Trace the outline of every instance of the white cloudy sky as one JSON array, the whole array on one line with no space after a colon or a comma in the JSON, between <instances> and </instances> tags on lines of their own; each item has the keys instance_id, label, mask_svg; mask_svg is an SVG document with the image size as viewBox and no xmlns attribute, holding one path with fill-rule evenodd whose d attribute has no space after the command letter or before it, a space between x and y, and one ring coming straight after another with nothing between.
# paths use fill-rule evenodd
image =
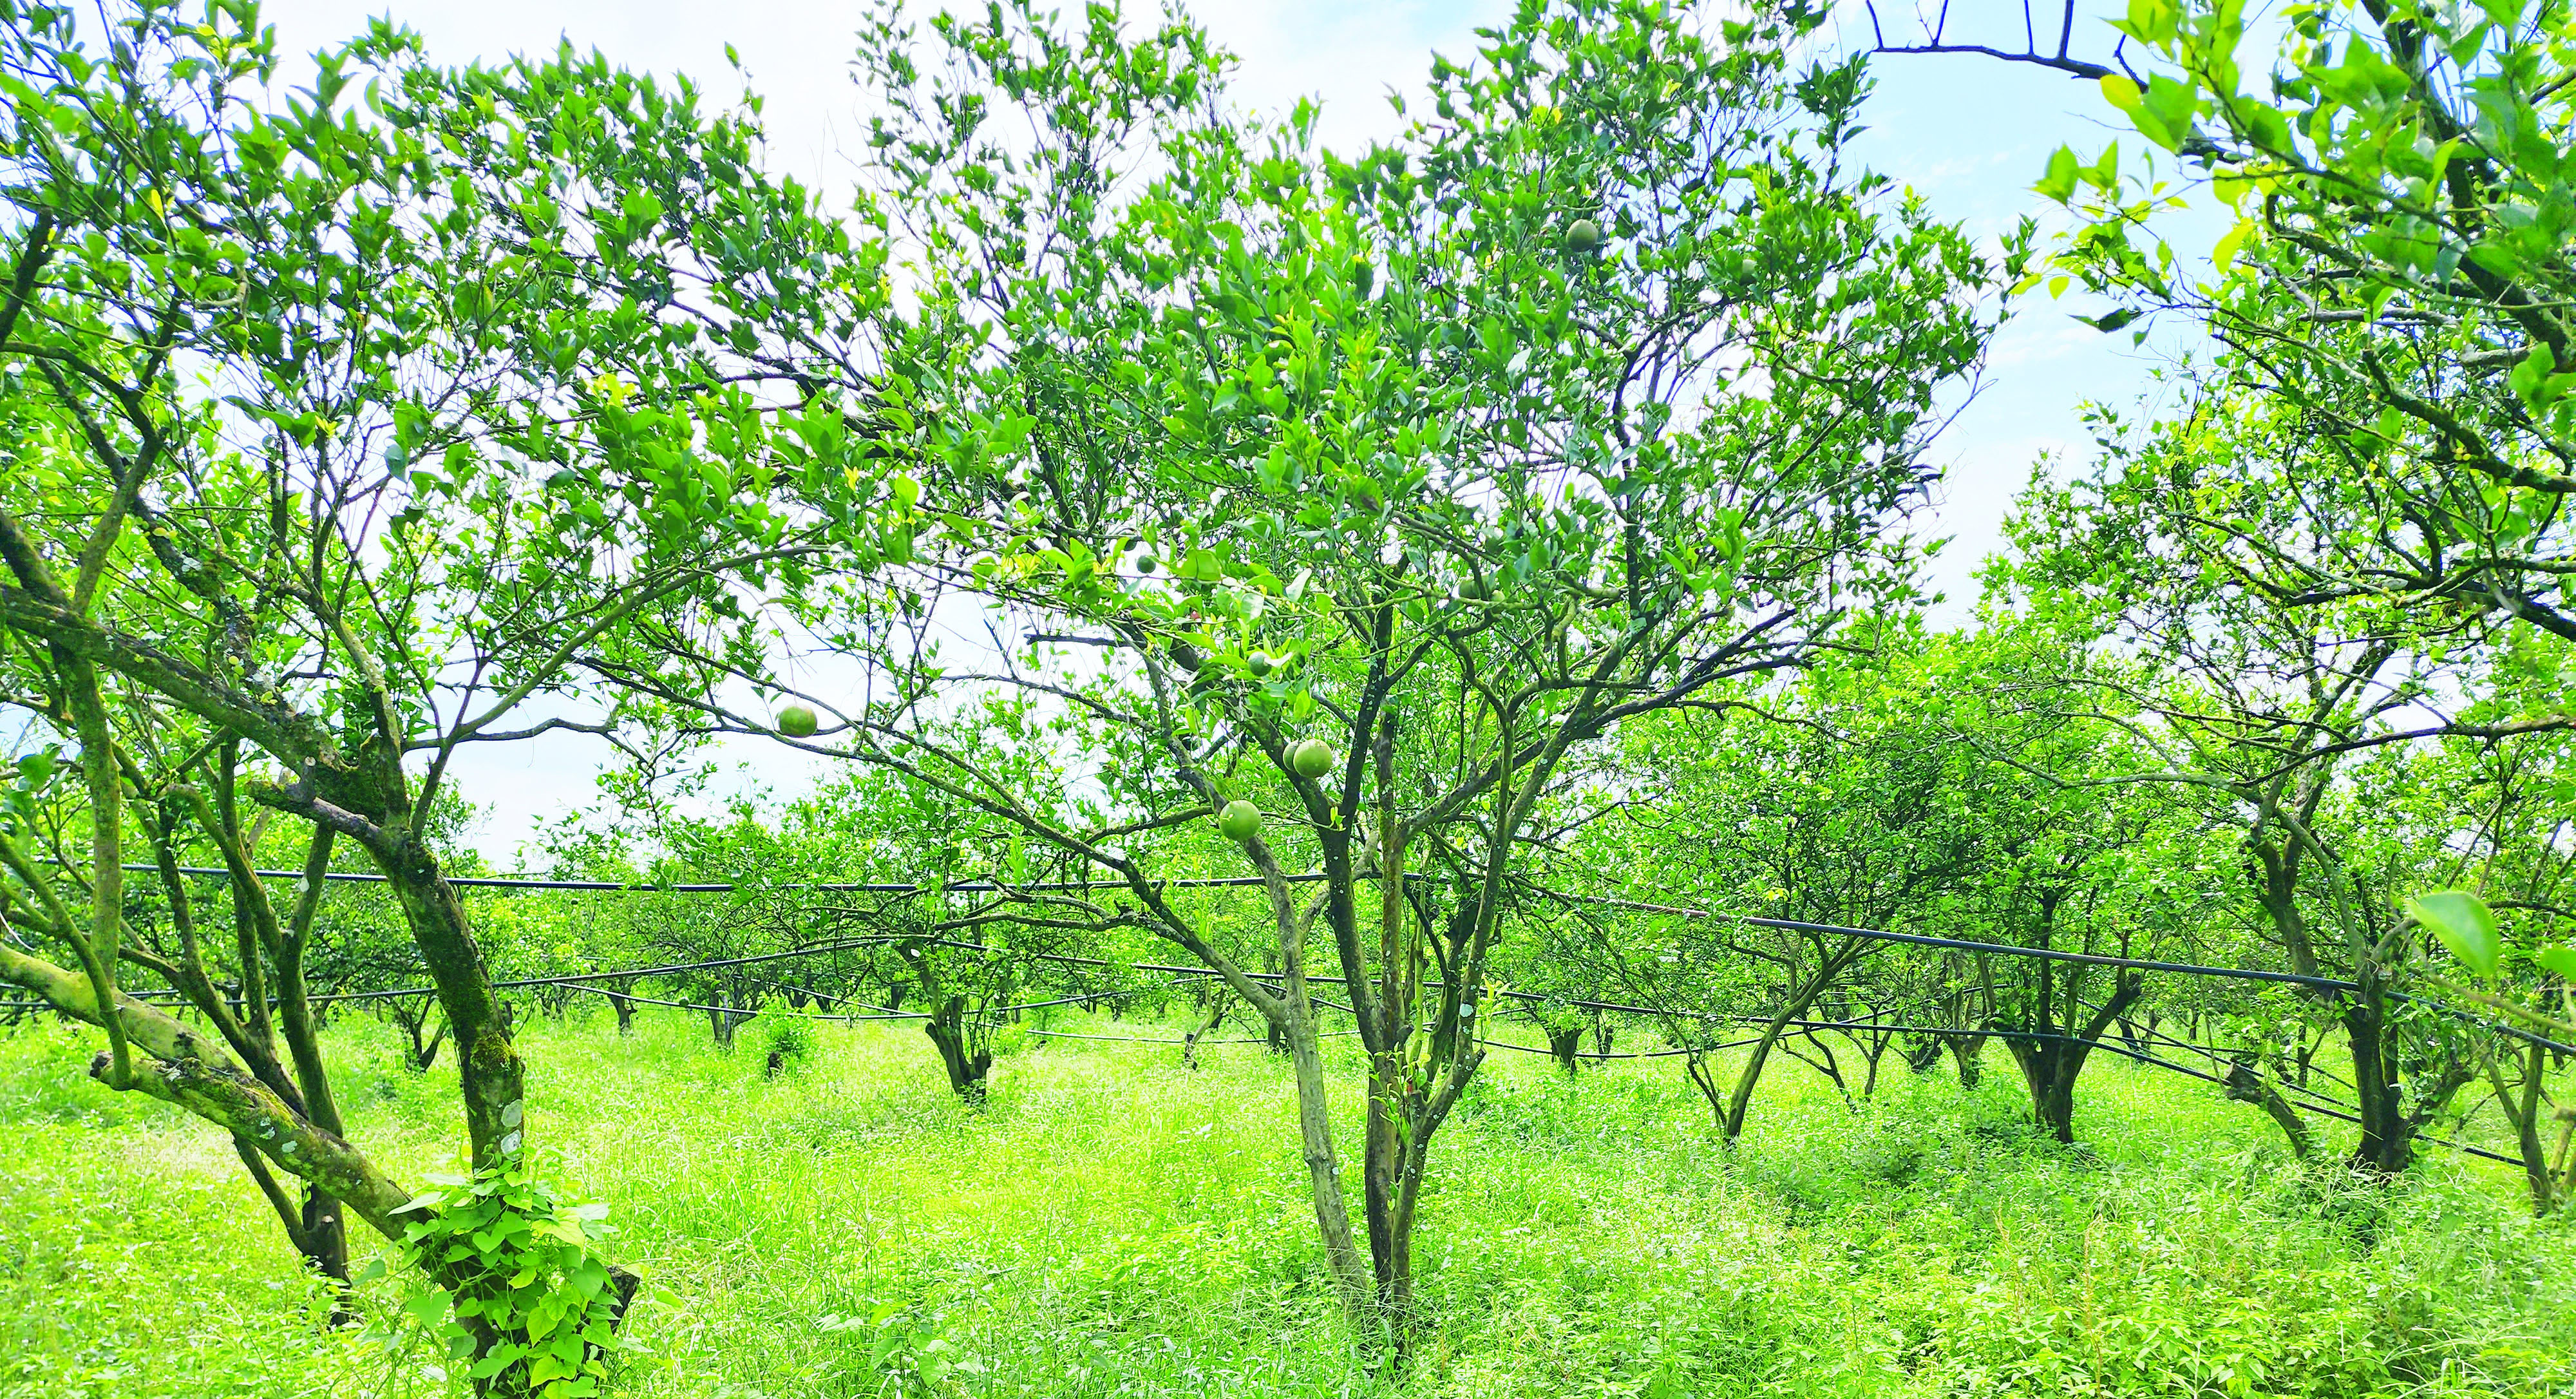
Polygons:
<instances>
[{"instance_id":1,"label":"white cloudy sky","mask_svg":"<svg viewBox=\"0 0 2576 1399\"><path fill-rule=\"evenodd\" d=\"M289 52L307 52L353 33L371 14L388 14L422 32L435 59L456 62L553 47L564 36L632 68L692 74L716 97L737 91L724 51L731 44L765 100L772 167L828 187L844 183L860 104L848 76L856 7L785 0L679 4L663 0L273 0L263 8ZM2057 143L2091 149L2113 135L2095 86L2044 70L1963 56L1879 59L1860 158L1920 191L1939 212L1989 236L2040 206L2027 187ZM1948 473L1937 504L1937 530L1955 537L1940 566L1953 620L1974 596L1968 573L1991 547L2011 496L2043 453L2083 453L2077 406L2088 397L2125 404L2147 390L2153 353L2075 322L2069 312L2093 308L2050 302L2036 298L1996 342L1983 387L1936 450ZM1306 95L1323 100L1325 139L1345 146L1394 127L1387 92L1416 89L1434 51L1462 57L1474 48L1473 31L1508 14L1509 0L1221 0L1194 11L1241 61L1234 95L1244 106L1277 110ZM506 869L539 819L587 799L602 750L580 743L512 745L480 754L460 775L465 795L487 809L478 843ZM743 779L793 791L807 776L767 744L739 751ZM2096 20L2078 30L2099 54L2109 36Z\"/></svg>"}]
</instances>

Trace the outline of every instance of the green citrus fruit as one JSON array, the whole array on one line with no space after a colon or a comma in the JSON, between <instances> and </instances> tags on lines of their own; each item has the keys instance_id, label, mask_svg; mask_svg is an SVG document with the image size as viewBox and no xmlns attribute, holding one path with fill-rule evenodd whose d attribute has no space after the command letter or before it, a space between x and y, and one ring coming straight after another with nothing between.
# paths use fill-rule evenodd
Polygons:
<instances>
[{"instance_id":1,"label":"green citrus fruit","mask_svg":"<svg viewBox=\"0 0 2576 1399\"><path fill-rule=\"evenodd\" d=\"M778 712L777 725L780 732L794 738L806 738L816 733L819 725L816 712L807 706L791 704Z\"/></svg>"},{"instance_id":2,"label":"green citrus fruit","mask_svg":"<svg viewBox=\"0 0 2576 1399\"><path fill-rule=\"evenodd\" d=\"M1290 768L1300 776L1310 780L1319 780L1334 769L1338 762L1338 756L1329 744L1319 739L1305 739L1291 746L1288 753Z\"/></svg>"},{"instance_id":3,"label":"green citrus fruit","mask_svg":"<svg viewBox=\"0 0 2576 1399\"><path fill-rule=\"evenodd\" d=\"M1237 799L1226 803L1217 817L1220 833L1229 839L1241 843L1249 842L1260 832L1262 816L1258 808L1249 801Z\"/></svg>"},{"instance_id":4,"label":"green citrus fruit","mask_svg":"<svg viewBox=\"0 0 2576 1399\"><path fill-rule=\"evenodd\" d=\"M1264 651L1254 651L1247 657L1247 666L1251 674L1256 677L1265 677L1276 667L1273 658Z\"/></svg>"},{"instance_id":5,"label":"green citrus fruit","mask_svg":"<svg viewBox=\"0 0 2576 1399\"><path fill-rule=\"evenodd\" d=\"M1600 226L1592 219L1576 219L1565 230L1565 243L1569 250L1578 253L1589 253L1601 243L1602 233Z\"/></svg>"}]
</instances>

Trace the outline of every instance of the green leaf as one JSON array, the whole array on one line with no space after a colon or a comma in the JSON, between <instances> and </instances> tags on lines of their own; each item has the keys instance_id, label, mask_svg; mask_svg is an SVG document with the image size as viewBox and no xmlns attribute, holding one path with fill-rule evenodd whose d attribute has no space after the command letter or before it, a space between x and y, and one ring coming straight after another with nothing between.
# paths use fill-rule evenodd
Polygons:
<instances>
[{"instance_id":1,"label":"green leaf","mask_svg":"<svg viewBox=\"0 0 2576 1399\"><path fill-rule=\"evenodd\" d=\"M2411 918L2432 931L2459 960L2483 978L2492 980L2496 975L2502 947L2500 933L2492 911L2478 896L2465 891L2451 890L2428 893L2409 900L2405 910Z\"/></svg>"},{"instance_id":2,"label":"green leaf","mask_svg":"<svg viewBox=\"0 0 2576 1399\"><path fill-rule=\"evenodd\" d=\"M449 1308L448 1298L441 1293L427 1292L414 1296L405 1302L403 1309L424 1326L436 1326L443 1321Z\"/></svg>"},{"instance_id":3,"label":"green leaf","mask_svg":"<svg viewBox=\"0 0 2576 1399\"><path fill-rule=\"evenodd\" d=\"M2572 982L2576 982L2576 946L2557 944L2540 949L2533 954L2533 961L2544 969Z\"/></svg>"},{"instance_id":4,"label":"green leaf","mask_svg":"<svg viewBox=\"0 0 2576 1399\"><path fill-rule=\"evenodd\" d=\"M2054 201L2065 202L2072 198L2081 172L2081 165L2071 147L2062 145L2050 156L2046 172L2034 187L2037 192Z\"/></svg>"}]
</instances>

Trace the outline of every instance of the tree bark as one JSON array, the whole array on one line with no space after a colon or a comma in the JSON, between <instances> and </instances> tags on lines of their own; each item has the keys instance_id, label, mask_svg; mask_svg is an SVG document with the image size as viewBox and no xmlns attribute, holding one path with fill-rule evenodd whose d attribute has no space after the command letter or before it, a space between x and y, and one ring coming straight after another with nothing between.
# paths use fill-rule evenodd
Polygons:
<instances>
[{"instance_id":1,"label":"tree bark","mask_svg":"<svg viewBox=\"0 0 2576 1399\"><path fill-rule=\"evenodd\" d=\"M2560 1204L2558 1184L2543 1141L2542 1122L2544 1108L2543 1087L2548 1064L2546 1047L2535 1043L2525 1047L2519 1092L2504 1079L2500 1065L2490 1060L2487 1073L2499 1106L2513 1127L2535 1214L2548 1215Z\"/></svg>"},{"instance_id":2,"label":"tree bark","mask_svg":"<svg viewBox=\"0 0 2576 1399\"><path fill-rule=\"evenodd\" d=\"M973 1042L972 1028L967 1022L967 999L961 994L951 994L937 1003L932 1015L923 1022L924 1033L938 1049L952 1092L969 1107L982 1107L988 1099L988 1078L992 1060L990 1049Z\"/></svg>"},{"instance_id":3,"label":"tree bark","mask_svg":"<svg viewBox=\"0 0 2576 1399\"><path fill-rule=\"evenodd\" d=\"M2074 1087L2095 1043L2143 992L2143 979L2133 972L2123 972L2116 982L2113 994L2076 1035L2058 1037L2044 1016L2028 1038L2004 1030L2003 1037L2023 1072L2032 1099L2035 1121L2061 1143L2073 1145ZM2043 967L2039 973L2044 979L2051 974Z\"/></svg>"},{"instance_id":4,"label":"tree bark","mask_svg":"<svg viewBox=\"0 0 2576 1399\"><path fill-rule=\"evenodd\" d=\"M2351 1050L2361 1135L2350 1160L2355 1168L2383 1175L2395 1175L2412 1162L2412 1127L2402 1112L2399 1084L2388 1052L2384 995L2375 966L2364 966L2357 977L2362 989L2348 994L2339 1016Z\"/></svg>"},{"instance_id":5,"label":"tree bark","mask_svg":"<svg viewBox=\"0 0 2576 1399\"><path fill-rule=\"evenodd\" d=\"M1985 1034L1946 1036L1949 1051L1955 1063L1959 1081L1963 1089L1973 1091L1982 1082L1982 1057L1986 1039Z\"/></svg>"},{"instance_id":6,"label":"tree bark","mask_svg":"<svg viewBox=\"0 0 2576 1399\"><path fill-rule=\"evenodd\" d=\"M1841 946L1825 957L1813 975L1799 986L1765 1026L1754 1044L1723 1111L1721 1122L1725 1142L1730 1148L1739 1140L1749 1109L1750 1100L1768 1057L1792 1021L1802 1019L1814 1002L1862 951L1863 940L1847 937ZM1696 1055L1691 1061L1695 1078L1701 1072Z\"/></svg>"},{"instance_id":7,"label":"tree bark","mask_svg":"<svg viewBox=\"0 0 2576 1399\"><path fill-rule=\"evenodd\" d=\"M2305 1160L2312 1150L2312 1138L2305 1124L2292 1106L2256 1068L2250 1058L2241 1056L2234 1059L2225 1078L2224 1091L2229 1099L2257 1104L2282 1128L2295 1157Z\"/></svg>"}]
</instances>

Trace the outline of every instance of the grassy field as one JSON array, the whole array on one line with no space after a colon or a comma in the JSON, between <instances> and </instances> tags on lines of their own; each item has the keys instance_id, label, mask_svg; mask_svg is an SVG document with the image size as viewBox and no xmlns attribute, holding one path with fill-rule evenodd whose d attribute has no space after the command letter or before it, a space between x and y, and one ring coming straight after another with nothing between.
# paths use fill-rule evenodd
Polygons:
<instances>
[{"instance_id":1,"label":"grassy field","mask_svg":"<svg viewBox=\"0 0 2576 1399\"><path fill-rule=\"evenodd\" d=\"M2006 1060L1970 1095L1945 1073L1895 1080L1857 1115L1794 1063L1774 1069L1732 1166L1673 1060L1626 1061L1566 1081L1536 1056L1499 1055L1439 1146L1420 1259L1437 1323L1416 1364L1399 1377L1375 1376L1354 1354L1326 1293L1294 1145L1286 1071L1253 1045L1209 1049L1192 1072L1167 1048L1033 1040L1001 1061L985 1114L955 1107L919 1034L887 1027L825 1028L810 1061L766 1081L760 1024L721 1054L698 1021L669 1014L622 1042L606 1020L529 1028L537 1137L622 1228L614 1250L650 1270L625 1392L652 1397L899 1394L887 1368L925 1354L961 1361L941 1391L976 1396L1581 1395L2576 1395L2576 1230L2530 1221L2509 1172L2443 1156L2386 1190L2292 1163L2270 1123L2214 1088L2099 1059L2083 1080L2077 1152L2033 1140ZM419 1354L317 1323L321 1305L224 1142L200 1122L87 1082L85 1038L33 1025L0 1034L0 1393L54 1396L438 1395ZM406 1073L382 1027L354 1019L332 1031L340 1094L360 1139L408 1181L446 1161L457 1139L450 1072ZM381 1283L365 1299L380 1318L399 1300Z\"/></svg>"}]
</instances>

